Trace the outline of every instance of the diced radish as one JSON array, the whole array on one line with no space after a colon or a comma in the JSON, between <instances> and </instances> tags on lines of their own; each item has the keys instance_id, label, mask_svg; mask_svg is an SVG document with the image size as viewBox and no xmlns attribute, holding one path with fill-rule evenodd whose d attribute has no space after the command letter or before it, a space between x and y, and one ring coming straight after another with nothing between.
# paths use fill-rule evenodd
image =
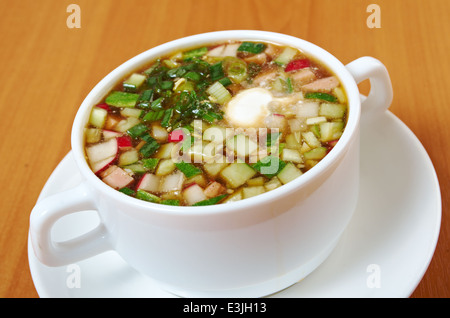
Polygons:
<instances>
[{"instance_id":1,"label":"diced radish","mask_svg":"<svg viewBox=\"0 0 450 318\"><path fill-rule=\"evenodd\" d=\"M183 184L185 180L185 176L181 171L177 171L173 173L164 177L161 183L160 191L163 192L181 191Z\"/></svg>"},{"instance_id":2,"label":"diced radish","mask_svg":"<svg viewBox=\"0 0 450 318\"><path fill-rule=\"evenodd\" d=\"M146 173L140 180L137 186L137 190L141 189L146 191L153 192L159 192L160 188L160 183L161 179L160 177L150 173Z\"/></svg>"},{"instance_id":3,"label":"diced radish","mask_svg":"<svg viewBox=\"0 0 450 318\"><path fill-rule=\"evenodd\" d=\"M86 148L86 152L89 162L95 173L104 168L108 162L112 162L117 155L118 151L118 146L117 139L113 138L106 141L90 146Z\"/></svg>"},{"instance_id":4,"label":"diced radish","mask_svg":"<svg viewBox=\"0 0 450 318\"><path fill-rule=\"evenodd\" d=\"M102 172L110 166L116 159L116 155L109 157L97 162L94 162L90 163L91 168L93 171L93 172L97 174Z\"/></svg>"},{"instance_id":5,"label":"diced radish","mask_svg":"<svg viewBox=\"0 0 450 318\"><path fill-rule=\"evenodd\" d=\"M297 111L297 116L300 117L304 118L313 117L317 117L319 113L319 103L315 102L307 102L305 103L299 104Z\"/></svg>"},{"instance_id":6,"label":"diced radish","mask_svg":"<svg viewBox=\"0 0 450 318\"><path fill-rule=\"evenodd\" d=\"M107 176L102 179L105 183L112 187L116 189L120 189L127 186L135 180L126 172L122 169L116 166L114 166L114 168Z\"/></svg>"},{"instance_id":7,"label":"diced radish","mask_svg":"<svg viewBox=\"0 0 450 318\"><path fill-rule=\"evenodd\" d=\"M114 138L122 136L122 133L117 132L110 130L104 129L103 132L103 138L106 140L112 138Z\"/></svg>"},{"instance_id":8,"label":"diced radish","mask_svg":"<svg viewBox=\"0 0 450 318\"><path fill-rule=\"evenodd\" d=\"M281 114L271 114L265 118L265 124L267 128L271 128L274 129L276 128L282 130L280 131L284 131L285 128L287 123L285 116Z\"/></svg>"},{"instance_id":9,"label":"diced radish","mask_svg":"<svg viewBox=\"0 0 450 318\"><path fill-rule=\"evenodd\" d=\"M308 67L311 65L309 60L307 59L297 59L288 63L285 69L285 72L293 71Z\"/></svg>"},{"instance_id":10,"label":"diced radish","mask_svg":"<svg viewBox=\"0 0 450 318\"><path fill-rule=\"evenodd\" d=\"M183 190L182 194L188 205L192 205L196 203L207 199L207 197L204 192L203 188L201 188L198 184L194 183L193 183Z\"/></svg>"},{"instance_id":11,"label":"diced radish","mask_svg":"<svg viewBox=\"0 0 450 318\"><path fill-rule=\"evenodd\" d=\"M307 68L292 72L289 74L290 78L294 81L295 86L299 87L306 84L310 83L316 79L316 75L313 73L311 69Z\"/></svg>"},{"instance_id":12,"label":"diced radish","mask_svg":"<svg viewBox=\"0 0 450 318\"><path fill-rule=\"evenodd\" d=\"M125 135L117 138L118 146L120 149L129 148L133 146L131 137L127 135Z\"/></svg>"},{"instance_id":13,"label":"diced radish","mask_svg":"<svg viewBox=\"0 0 450 318\"><path fill-rule=\"evenodd\" d=\"M209 198L215 197L225 192L226 190L226 188L221 184L215 181L214 181L207 186L204 191L204 194Z\"/></svg>"}]
</instances>

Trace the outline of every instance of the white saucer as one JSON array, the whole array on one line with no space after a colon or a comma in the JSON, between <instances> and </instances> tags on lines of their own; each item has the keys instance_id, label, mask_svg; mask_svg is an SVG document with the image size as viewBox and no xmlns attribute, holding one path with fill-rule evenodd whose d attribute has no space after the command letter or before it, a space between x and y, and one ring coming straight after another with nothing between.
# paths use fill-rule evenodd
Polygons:
<instances>
[{"instance_id":1,"label":"white saucer","mask_svg":"<svg viewBox=\"0 0 450 318\"><path fill-rule=\"evenodd\" d=\"M280 297L409 297L422 278L433 255L439 234L441 217L441 203L440 190L434 168L424 148L407 126L391 113L387 112L375 123L361 124L361 186L356 213L338 245L327 260L315 271L302 281L272 296ZM130 267L114 252L104 253L78 263L74 266L48 267L41 264L35 257L30 243L28 249L30 270L39 297L176 297L160 288L151 279L140 274ZM70 151L52 174L41 193L40 198L71 188L82 181ZM91 211L72 214L57 222L53 232L56 239L64 239L80 234L79 229L87 230L95 226L98 221L96 214Z\"/></svg>"}]
</instances>

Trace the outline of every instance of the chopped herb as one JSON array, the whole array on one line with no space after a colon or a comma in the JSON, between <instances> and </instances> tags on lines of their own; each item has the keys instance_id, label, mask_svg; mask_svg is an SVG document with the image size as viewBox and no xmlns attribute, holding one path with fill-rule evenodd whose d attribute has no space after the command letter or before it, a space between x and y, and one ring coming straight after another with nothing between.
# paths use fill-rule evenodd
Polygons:
<instances>
[{"instance_id":1,"label":"chopped herb","mask_svg":"<svg viewBox=\"0 0 450 318\"><path fill-rule=\"evenodd\" d=\"M154 170L158 164L160 160L159 158L146 158L148 159L143 159L142 161L144 168L145 168L150 171L154 171Z\"/></svg>"},{"instance_id":2,"label":"chopped herb","mask_svg":"<svg viewBox=\"0 0 450 318\"><path fill-rule=\"evenodd\" d=\"M243 42L238 48L238 51L251 53L255 54L260 53L266 48L266 45L262 43Z\"/></svg>"},{"instance_id":3,"label":"chopped herb","mask_svg":"<svg viewBox=\"0 0 450 318\"><path fill-rule=\"evenodd\" d=\"M192 205L195 206L201 206L212 205L216 204L226 197L227 195L228 194L224 194L212 198L201 201L194 204Z\"/></svg>"},{"instance_id":4,"label":"chopped herb","mask_svg":"<svg viewBox=\"0 0 450 318\"><path fill-rule=\"evenodd\" d=\"M138 189L136 193L136 198L150 202L156 203L160 203L161 199L157 196L141 189Z\"/></svg>"},{"instance_id":5,"label":"chopped herb","mask_svg":"<svg viewBox=\"0 0 450 318\"><path fill-rule=\"evenodd\" d=\"M119 191L127 195L133 196L135 193L136 192L131 189L127 187L125 187L120 189L119 190Z\"/></svg>"},{"instance_id":6,"label":"chopped herb","mask_svg":"<svg viewBox=\"0 0 450 318\"><path fill-rule=\"evenodd\" d=\"M155 100L151 103L151 109L155 111L158 110L159 110L163 108L162 103L164 98L162 97L159 98Z\"/></svg>"},{"instance_id":7,"label":"chopped herb","mask_svg":"<svg viewBox=\"0 0 450 318\"><path fill-rule=\"evenodd\" d=\"M183 59L186 60L202 56L208 52L208 48L206 47L200 47L202 48L197 48L183 53Z\"/></svg>"},{"instance_id":8,"label":"chopped herb","mask_svg":"<svg viewBox=\"0 0 450 318\"><path fill-rule=\"evenodd\" d=\"M286 165L286 162L285 162L278 157L276 156L271 155L264 158L263 158L256 163L252 165L253 169L270 178L277 175Z\"/></svg>"},{"instance_id":9,"label":"chopped herb","mask_svg":"<svg viewBox=\"0 0 450 318\"><path fill-rule=\"evenodd\" d=\"M305 94L305 98L312 99L319 99L324 100L330 102L336 102L337 100L337 98L331 94L318 92L313 92L311 93L307 93Z\"/></svg>"},{"instance_id":10,"label":"chopped herb","mask_svg":"<svg viewBox=\"0 0 450 318\"><path fill-rule=\"evenodd\" d=\"M159 203L167 205L179 206L180 204L180 200L174 199L165 199L167 200L163 200L159 202Z\"/></svg>"},{"instance_id":11,"label":"chopped herb","mask_svg":"<svg viewBox=\"0 0 450 318\"><path fill-rule=\"evenodd\" d=\"M173 110L174 109L170 108L164 111L164 113L163 118L161 122L161 126L166 128L170 126L170 121L173 115Z\"/></svg>"},{"instance_id":12,"label":"chopped herb","mask_svg":"<svg viewBox=\"0 0 450 318\"><path fill-rule=\"evenodd\" d=\"M141 147L139 151L144 157L145 158L149 157L153 154L158 150L160 146L156 141L156 140L151 137L151 136L147 134L142 137L142 139L147 142Z\"/></svg>"},{"instance_id":13,"label":"chopped herb","mask_svg":"<svg viewBox=\"0 0 450 318\"><path fill-rule=\"evenodd\" d=\"M210 66L210 77L212 81L216 81L224 77L225 76L224 73L222 65L222 62L218 62Z\"/></svg>"},{"instance_id":14,"label":"chopped herb","mask_svg":"<svg viewBox=\"0 0 450 318\"><path fill-rule=\"evenodd\" d=\"M202 173L202 170L194 166L193 164L184 162L185 161L182 161L178 163L175 163L176 167L188 178L190 178L197 175Z\"/></svg>"}]
</instances>

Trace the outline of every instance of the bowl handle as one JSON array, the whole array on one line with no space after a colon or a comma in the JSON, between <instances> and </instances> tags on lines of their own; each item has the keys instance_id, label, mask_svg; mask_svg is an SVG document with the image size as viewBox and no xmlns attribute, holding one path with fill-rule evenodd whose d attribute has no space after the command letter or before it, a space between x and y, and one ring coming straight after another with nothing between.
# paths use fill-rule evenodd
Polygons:
<instances>
[{"instance_id":1,"label":"bowl handle","mask_svg":"<svg viewBox=\"0 0 450 318\"><path fill-rule=\"evenodd\" d=\"M393 98L393 92L389 74L385 66L378 60L372 57L362 57L353 61L346 65L347 70L349 71L354 78L357 84L369 78L371 87L368 97L362 101L362 115L368 115L372 116L377 113L383 113L388 109L392 102Z\"/></svg>"},{"instance_id":2,"label":"bowl handle","mask_svg":"<svg viewBox=\"0 0 450 318\"><path fill-rule=\"evenodd\" d=\"M61 242L57 242L52 239L51 230L56 221L66 215L73 213L90 210L97 210L95 200L89 187L84 181L76 187L40 200L33 209L30 216L30 233L31 243L37 258L44 264L50 266L60 266L70 264L95 255L108 250L112 249L107 231L102 222L92 230L75 238Z\"/></svg>"}]
</instances>

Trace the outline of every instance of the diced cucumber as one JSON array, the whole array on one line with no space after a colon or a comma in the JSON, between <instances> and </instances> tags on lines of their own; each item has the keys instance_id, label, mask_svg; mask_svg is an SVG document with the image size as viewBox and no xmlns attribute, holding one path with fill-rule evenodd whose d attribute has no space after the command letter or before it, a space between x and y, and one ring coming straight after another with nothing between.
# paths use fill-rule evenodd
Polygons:
<instances>
[{"instance_id":1,"label":"diced cucumber","mask_svg":"<svg viewBox=\"0 0 450 318\"><path fill-rule=\"evenodd\" d=\"M98 128L103 128L105 124L107 115L108 113L105 109L97 107L93 107L90 114L89 121L90 124Z\"/></svg>"},{"instance_id":2,"label":"diced cucumber","mask_svg":"<svg viewBox=\"0 0 450 318\"><path fill-rule=\"evenodd\" d=\"M245 163L239 163L235 162L237 163L232 163L226 167L220 172L220 176L224 179L229 186L233 188L236 188L242 185L255 175L256 171L251 167Z\"/></svg>"},{"instance_id":3,"label":"diced cucumber","mask_svg":"<svg viewBox=\"0 0 450 318\"><path fill-rule=\"evenodd\" d=\"M334 95L337 97L339 102L343 104L345 104L347 102L347 98L344 91L341 87L335 87L333 90Z\"/></svg>"},{"instance_id":4,"label":"diced cucumber","mask_svg":"<svg viewBox=\"0 0 450 318\"><path fill-rule=\"evenodd\" d=\"M227 147L235 152L237 156L241 157L245 157L252 153L258 149L258 144L250 139L247 135L239 134L233 137L228 140L227 141Z\"/></svg>"},{"instance_id":5,"label":"diced cucumber","mask_svg":"<svg viewBox=\"0 0 450 318\"><path fill-rule=\"evenodd\" d=\"M214 178L215 177L221 172L221 170L225 168L228 164L225 160L225 157L221 162L217 162L207 163L204 164L203 167L205 171L209 176Z\"/></svg>"},{"instance_id":6,"label":"diced cucumber","mask_svg":"<svg viewBox=\"0 0 450 318\"><path fill-rule=\"evenodd\" d=\"M222 200L227 196L227 194L223 194L212 198L201 201L198 202L193 204L193 206L200 206L213 205L218 203Z\"/></svg>"},{"instance_id":7,"label":"diced cucumber","mask_svg":"<svg viewBox=\"0 0 450 318\"><path fill-rule=\"evenodd\" d=\"M301 170L297 168L294 164L290 163L288 163L278 174L277 176L279 180L280 180L282 184L285 184L289 182L302 175L302 174Z\"/></svg>"},{"instance_id":8,"label":"diced cucumber","mask_svg":"<svg viewBox=\"0 0 450 318\"><path fill-rule=\"evenodd\" d=\"M303 154L305 160L319 160L326 156L327 150L327 148L325 147L317 147Z\"/></svg>"},{"instance_id":9,"label":"diced cucumber","mask_svg":"<svg viewBox=\"0 0 450 318\"><path fill-rule=\"evenodd\" d=\"M102 130L97 128L87 128L85 131L85 137L86 143L95 143L100 141L102 136Z\"/></svg>"},{"instance_id":10,"label":"diced cucumber","mask_svg":"<svg viewBox=\"0 0 450 318\"><path fill-rule=\"evenodd\" d=\"M130 77L123 82L123 86L125 90L126 89L134 91L142 85L146 79L146 76L141 74L135 73L133 73Z\"/></svg>"},{"instance_id":11,"label":"diced cucumber","mask_svg":"<svg viewBox=\"0 0 450 318\"><path fill-rule=\"evenodd\" d=\"M275 63L276 63L283 66L288 64L294 57L298 52L298 50L290 47L286 47L279 56L275 59Z\"/></svg>"},{"instance_id":12,"label":"diced cucumber","mask_svg":"<svg viewBox=\"0 0 450 318\"><path fill-rule=\"evenodd\" d=\"M121 115L125 117L131 117L140 118L143 112L141 109L133 108L123 108L120 112Z\"/></svg>"},{"instance_id":13,"label":"diced cucumber","mask_svg":"<svg viewBox=\"0 0 450 318\"><path fill-rule=\"evenodd\" d=\"M243 193L242 189L239 189L239 190L235 192L230 195L225 199L224 199L223 203L227 203L239 201L243 199Z\"/></svg>"},{"instance_id":14,"label":"diced cucumber","mask_svg":"<svg viewBox=\"0 0 450 318\"><path fill-rule=\"evenodd\" d=\"M303 161L301 155L299 151L295 149L284 148L282 152L281 151L281 156L280 156L282 160L296 163L300 163Z\"/></svg>"},{"instance_id":15,"label":"diced cucumber","mask_svg":"<svg viewBox=\"0 0 450 318\"><path fill-rule=\"evenodd\" d=\"M247 185L250 186L259 186L264 185L266 179L262 176L260 176L251 179L247 181Z\"/></svg>"},{"instance_id":16,"label":"diced cucumber","mask_svg":"<svg viewBox=\"0 0 450 318\"><path fill-rule=\"evenodd\" d=\"M132 117L127 117L129 118L122 119L114 128L115 131L122 132L126 132L127 130L140 123L140 121L138 118Z\"/></svg>"},{"instance_id":17,"label":"diced cucumber","mask_svg":"<svg viewBox=\"0 0 450 318\"><path fill-rule=\"evenodd\" d=\"M121 167L129 165L135 163L139 160L139 154L137 150L135 149L131 149L129 150L124 152L120 154L118 163Z\"/></svg>"},{"instance_id":18,"label":"diced cucumber","mask_svg":"<svg viewBox=\"0 0 450 318\"><path fill-rule=\"evenodd\" d=\"M174 161L173 163L172 159L164 159L160 161L157 167L155 174L159 176L162 176L167 175L171 173L175 170L176 167Z\"/></svg>"},{"instance_id":19,"label":"diced cucumber","mask_svg":"<svg viewBox=\"0 0 450 318\"><path fill-rule=\"evenodd\" d=\"M266 191L268 191L272 190L281 186L282 184L276 175L275 177L274 177L264 184Z\"/></svg>"},{"instance_id":20,"label":"diced cucumber","mask_svg":"<svg viewBox=\"0 0 450 318\"><path fill-rule=\"evenodd\" d=\"M327 121L327 118L323 116L317 116L319 117L315 117L307 118L306 120L306 124L309 125L314 125L322 123Z\"/></svg>"},{"instance_id":21,"label":"diced cucumber","mask_svg":"<svg viewBox=\"0 0 450 318\"><path fill-rule=\"evenodd\" d=\"M341 136L343 132L344 126L344 122L327 122L325 123L321 123L320 126L320 135L321 133L320 140L323 142L325 142L339 139Z\"/></svg>"},{"instance_id":22,"label":"diced cucumber","mask_svg":"<svg viewBox=\"0 0 450 318\"><path fill-rule=\"evenodd\" d=\"M346 112L346 106L341 104L327 103L322 103L319 108L319 114L320 116L324 116L328 118L333 119L343 118Z\"/></svg>"},{"instance_id":23,"label":"diced cucumber","mask_svg":"<svg viewBox=\"0 0 450 318\"><path fill-rule=\"evenodd\" d=\"M159 158L147 158L142 160L144 168L150 171L154 171L156 167L161 159Z\"/></svg>"},{"instance_id":24,"label":"diced cucumber","mask_svg":"<svg viewBox=\"0 0 450 318\"><path fill-rule=\"evenodd\" d=\"M208 128L203 132L203 140L205 140L217 143L223 143L224 140L226 140L227 134L227 129L224 127L217 126L213 126Z\"/></svg>"},{"instance_id":25,"label":"diced cucumber","mask_svg":"<svg viewBox=\"0 0 450 318\"><path fill-rule=\"evenodd\" d=\"M105 102L109 105L119 107L134 107L139 99L140 95L138 94L125 92L117 91L113 91L105 100Z\"/></svg>"},{"instance_id":26,"label":"diced cucumber","mask_svg":"<svg viewBox=\"0 0 450 318\"><path fill-rule=\"evenodd\" d=\"M263 193L266 192L264 186L251 186L249 187L244 187L243 190L243 197L244 199L252 197Z\"/></svg>"},{"instance_id":27,"label":"diced cucumber","mask_svg":"<svg viewBox=\"0 0 450 318\"><path fill-rule=\"evenodd\" d=\"M167 159L171 158L172 155L172 151L175 145L175 143L172 142L168 143L162 144L157 153L155 156L157 158L163 159Z\"/></svg>"},{"instance_id":28,"label":"diced cucumber","mask_svg":"<svg viewBox=\"0 0 450 318\"><path fill-rule=\"evenodd\" d=\"M294 134L290 133L292 134L288 134L285 139L286 143L285 147L287 148L294 149L299 149L301 148L301 144L297 139Z\"/></svg>"},{"instance_id":29,"label":"diced cucumber","mask_svg":"<svg viewBox=\"0 0 450 318\"><path fill-rule=\"evenodd\" d=\"M312 148L320 147L321 145L321 143L312 131L309 131L301 134L305 142Z\"/></svg>"},{"instance_id":30,"label":"diced cucumber","mask_svg":"<svg viewBox=\"0 0 450 318\"><path fill-rule=\"evenodd\" d=\"M123 167L124 170L129 170L136 174L141 174L146 172L147 171L144 167L143 164L137 163L133 164L131 164Z\"/></svg>"}]
</instances>

